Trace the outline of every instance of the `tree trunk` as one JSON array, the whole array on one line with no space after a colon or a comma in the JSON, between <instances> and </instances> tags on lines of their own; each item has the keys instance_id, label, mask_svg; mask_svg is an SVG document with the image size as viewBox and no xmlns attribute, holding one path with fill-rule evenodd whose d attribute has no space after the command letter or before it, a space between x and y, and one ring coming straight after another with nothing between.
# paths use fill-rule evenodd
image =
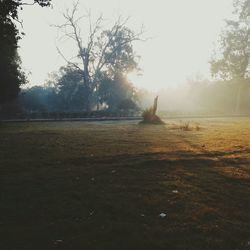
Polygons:
<instances>
[{"instance_id":1,"label":"tree trunk","mask_svg":"<svg viewBox=\"0 0 250 250\"><path fill-rule=\"evenodd\" d=\"M154 117L156 114L158 103L158 96L156 96L154 100L154 103L152 113Z\"/></svg>"},{"instance_id":2,"label":"tree trunk","mask_svg":"<svg viewBox=\"0 0 250 250\"><path fill-rule=\"evenodd\" d=\"M237 93L236 100L235 113L238 114L239 114L239 113L241 106L241 99L242 95L243 83L239 83L239 85Z\"/></svg>"},{"instance_id":3,"label":"tree trunk","mask_svg":"<svg viewBox=\"0 0 250 250\"><path fill-rule=\"evenodd\" d=\"M90 85L86 86L86 111L89 112L91 111L91 95L90 86L88 86Z\"/></svg>"},{"instance_id":4,"label":"tree trunk","mask_svg":"<svg viewBox=\"0 0 250 250\"><path fill-rule=\"evenodd\" d=\"M84 71L83 78L86 89L86 111L89 112L91 111L91 99L92 95L91 84L89 73L89 55L88 51L84 51L84 54L82 58L83 63L84 67Z\"/></svg>"}]
</instances>

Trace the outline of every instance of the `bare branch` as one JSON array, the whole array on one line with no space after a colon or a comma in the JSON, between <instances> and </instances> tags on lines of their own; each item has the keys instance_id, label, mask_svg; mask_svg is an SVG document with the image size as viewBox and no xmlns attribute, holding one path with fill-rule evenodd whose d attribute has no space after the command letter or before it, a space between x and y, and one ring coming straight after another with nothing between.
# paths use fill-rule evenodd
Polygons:
<instances>
[{"instance_id":1,"label":"bare branch","mask_svg":"<svg viewBox=\"0 0 250 250\"><path fill-rule=\"evenodd\" d=\"M14 18L13 17L14 21L18 22L21 26L23 29L23 21L18 20L20 19Z\"/></svg>"},{"instance_id":2,"label":"bare branch","mask_svg":"<svg viewBox=\"0 0 250 250\"><path fill-rule=\"evenodd\" d=\"M60 55L68 64L73 66L79 70L82 71L82 69L76 64L70 61L66 58L58 47L56 47L58 52Z\"/></svg>"},{"instance_id":3,"label":"bare branch","mask_svg":"<svg viewBox=\"0 0 250 250\"><path fill-rule=\"evenodd\" d=\"M122 43L120 43L117 47L113 48L113 50L109 57L104 60L103 60L107 49L109 46L112 40L123 27L125 27L126 24L130 18L131 17L127 17L122 23L121 18L120 16L117 21L111 30L111 34L112 34L109 38L109 39L104 48L97 67L97 71L101 71L101 70L112 56L115 54L119 46L122 46L126 44L130 43L134 41L142 41L144 40L140 37L144 34L143 26L141 30L141 31L137 33L130 37Z\"/></svg>"},{"instance_id":4,"label":"bare branch","mask_svg":"<svg viewBox=\"0 0 250 250\"><path fill-rule=\"evenodd\" d=\"M119 19L113 26L111 29L111 33L115 33L111 36L110 36L106 44L102 50L102 52L96 68L97 72L99 72L103 66L101 66L104 56L108 47L111 43L112 38L118 33L119 29L119 25L117 25L119 21Z\"/></svg>"},{"instance_id":5,"label":"bare branch","mask_svg":"<svg viewBox=\"0 0 250 250\"><path fill-rule=\"evenodd\" d=\"M31 6L36 4L36 2L32 2L34 3L23 3L20 5L25 6Z\"/></svg>"},{"instance_id":6,"label":"bare branch","mask_svg":"<svg viewBox=\"0 0 250 250\"><path fill-rule=\"evenodd\" d=\"M89 37L88 46L87 45L88 52L90 52L94 43L94 38L100 27L100 25L103 20L103 16L101 14L97 20L96 20L94 28L92 28L92 24L91 20L89 20L90 24L90 33Z\"/></svg>"}]
</instances>

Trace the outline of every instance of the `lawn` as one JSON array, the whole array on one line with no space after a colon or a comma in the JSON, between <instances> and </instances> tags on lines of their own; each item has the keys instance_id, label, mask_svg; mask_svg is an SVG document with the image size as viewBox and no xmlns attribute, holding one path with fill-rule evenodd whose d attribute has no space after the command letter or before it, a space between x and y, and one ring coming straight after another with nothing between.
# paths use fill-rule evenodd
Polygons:
<instances>
[{"instance_id":1,"label":"lawn","mask_svg":"<svg viewBox=\"0 0 250 250\"><path fill-rule=\"evenodd\" d=\"M186 122L173 119L166 120L166 125L138 125L136 121L94 122L5 123L0 125L0 250L48 250L52 249L69 250L91 250L170 249L193 250L250 249L250 118L215 118L213 119L193 119L187 129L183 129Z\"/></svg>"}]
</instances>

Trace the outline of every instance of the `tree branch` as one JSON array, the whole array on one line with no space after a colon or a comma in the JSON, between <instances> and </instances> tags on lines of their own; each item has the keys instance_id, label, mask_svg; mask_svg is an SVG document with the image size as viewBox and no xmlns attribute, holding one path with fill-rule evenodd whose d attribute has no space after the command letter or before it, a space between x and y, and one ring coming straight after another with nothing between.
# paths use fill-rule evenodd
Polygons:
<instances>
[{"instance_id":1,"label":"tree branch","mask_svg":"<svg viewBox=\"0 0 250 250\"><path fill-rule=\"evenodd\" d=\"M79 70L82 71L82 70L77 64L70 61L66 58L58 47L56 47L58 52L60 55L68 64L73 66Z\"/></svg>"}]
</instances>

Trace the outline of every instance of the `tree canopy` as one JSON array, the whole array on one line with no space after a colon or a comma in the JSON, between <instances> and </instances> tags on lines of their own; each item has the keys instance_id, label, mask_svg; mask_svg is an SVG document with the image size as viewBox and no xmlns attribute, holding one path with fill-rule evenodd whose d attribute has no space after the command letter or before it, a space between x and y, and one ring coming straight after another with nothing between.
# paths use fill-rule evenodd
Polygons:
<instances>
[{"instance_id":1,"label":"tree canopy","mask_svg":"<svg viewBox=\"0 0 250 250\"><path fill-rule=\"evenodd\" d=\"M58 47L58 50L68 64L80 72L81 72L83 81L86 102L85 103L85 109L88 111L92 109L95 105L99 105L98 92L102 83L103 77L105 74L105 79L109 78L110 82L118 82L114 79L120 76L125 77L130 71L138 69L138 58L135 54L133 48L133 42L141 39L142 31L136 32L127 27L127 23L128 19L118 18L111 28L105 28L102 15L93 22L92 21L90 13L79 17L77 14L79 8L78 4L75 4L72 10L64 13L65 23L56 26L63 32L63 35L69 38L74 42L78 52L76 56L76 60L68 60ZM81 28L80 20L84 18L89 24L89 30L84 32L85 40L81 35Z\"/></svg>"},{"instance_id":2,"label":"tree canopy","mask_svg":"<svg viewBox=\"0 0 250 250\"><path fill-rule=\"evenodd\" d=\"M220 53L214 57L211 61L211 72L213 76L217 76L225 80L240 79L244 79L249 77L250 71L250 24L248 19L250 16L250 1L248 0L241 1L237 0L235 3L235 20L226 20L226 27L222 33L220 39Z\"/></svg>"},{"instance_id":3,"label":"tree canopy","mask_svg":"<svg viewBox=\"0 0 250 250\"><path fill-rule=\"evenodd\" d=\"M35 0L32 2L28 3L21 0L2 0L0 3L0 59L0 70L1 74L0 85L0 104L7 102L15 98L18 94L20 90L20 85L25 84L25 75L21 68L21 61L18 55L17 49L19 40L24 33L20 33L17 27L17 22L20 22L18 18L18 11L25 5L29 5L38 4L43 7L50 5L51 0Z\"/></svg>"},{"instance_id":4,"label":"tree canopy","mask_svg":"<svg viewBox=\"0 0 250 250\"><path fill-rule=\"evenodd\" d=\"M223 80L232 81L238 85L238 89L236 92L235 111L238 113L241 107L241 102L243 89L247 89L249 87L250 69L250 4L250 0L235 0L234 2L235 12L234 10L235 18L232 20L226 20L226 27L222 33L220 39L220 54L214 57L211 61L211 70L212 76L217 77Z\"/></svg>"}]
</instances>

